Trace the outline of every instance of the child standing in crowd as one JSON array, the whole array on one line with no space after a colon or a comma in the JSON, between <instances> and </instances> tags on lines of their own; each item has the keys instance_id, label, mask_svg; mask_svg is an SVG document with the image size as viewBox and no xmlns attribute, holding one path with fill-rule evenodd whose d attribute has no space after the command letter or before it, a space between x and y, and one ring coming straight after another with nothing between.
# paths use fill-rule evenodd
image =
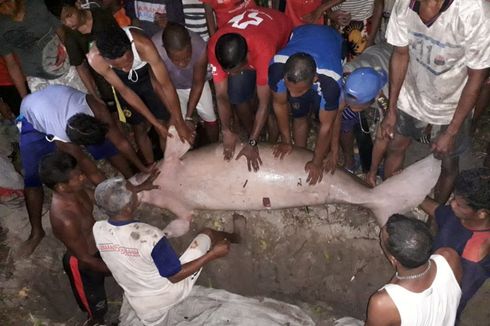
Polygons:
<instances>
[{"instance_id":1,"label":"child standing in crowd","mask_svg":"<svg viewBox=\"0 0 490 326\"><path fill-rule=\"evenodd\" d=\"M332 8L328 15L331 22L342 34L348 45L347 60L351 60L364 51L364 49L374 44L375 37L380 27L381 19L383 11L383 0L346 0L339 5Z\"/></svg>"}]
</instances>

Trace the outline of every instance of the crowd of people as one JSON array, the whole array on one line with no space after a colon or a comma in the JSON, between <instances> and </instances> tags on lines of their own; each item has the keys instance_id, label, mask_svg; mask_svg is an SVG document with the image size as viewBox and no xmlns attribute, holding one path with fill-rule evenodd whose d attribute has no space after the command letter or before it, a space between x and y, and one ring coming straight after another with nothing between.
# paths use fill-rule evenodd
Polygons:
<instances>
[{"instance_id":1,"label":"crowd of people","mask_svg":"<svg viewBox=\"0 0 490 326\"><path fill-rule=\"evenodd\" d=\"M169 309L188 296L204 264L228 254L231 244L240 242L240 220L231 234L204 228L179 258L162 230L133 218L139 204L137 193L155 188L155 162L164 154L169 125L174 125L181 141L196 145L223 141L223 160L246 158L243 174L259 172L262 162L259 143L273 143L275 159L280 160L299 147L313 149L313 157L304 164L306 182L312 187L341 166L352 173L364 172L367 183L373 186L403 169L406 152L413 140L428 144L443 167L432 198L427 198L420 206L429 216L427 223L401 215L393 215L381 229L380 245L396 272L391 281L371 296L367 311L366 325L455 325L466 304L490 275L490 161L488 154L483 166L460 172L459 157L468 149L482 113L490 104L490 0L287 0L270 2L272 9L250 0L0 0L0 113L3 119L18 124L25 202L32 231L19 253L30 256L45 235L42 225L43 184L53 191L50 214L53 233L68 249L62 260L79 307L89 315L86 325L103 325L107 304L103 280L111 274L124 291L123 309L130 311L120 325L164 325ZM107 179L94 161L106 158L122 177ZM95 222L92 213L95 203L108 214L108 220ZM139 171L149 175L139 186L126 180ZM312 129L317 130L313 145L309 140Z\"/></svg>"}]
</instances>

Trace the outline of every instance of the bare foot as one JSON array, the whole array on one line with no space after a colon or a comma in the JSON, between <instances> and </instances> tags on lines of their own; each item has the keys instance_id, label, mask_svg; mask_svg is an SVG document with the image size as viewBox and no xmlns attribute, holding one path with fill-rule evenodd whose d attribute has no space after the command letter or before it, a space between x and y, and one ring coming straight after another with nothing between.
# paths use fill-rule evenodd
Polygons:
<instances>
[{"instance_id":1,"label":"bare foot","mask_svg":"<svg viewBox=\"0 0 490 326\"><path fill-rule=\"evenodd\" d=\"M28 239L21 244L17 250L17 256L21 258L25 258L30 256L34 251L37 247L45 235L44 231L41 233L34 235L31 234Z\"/></svg>"}]
</instances>

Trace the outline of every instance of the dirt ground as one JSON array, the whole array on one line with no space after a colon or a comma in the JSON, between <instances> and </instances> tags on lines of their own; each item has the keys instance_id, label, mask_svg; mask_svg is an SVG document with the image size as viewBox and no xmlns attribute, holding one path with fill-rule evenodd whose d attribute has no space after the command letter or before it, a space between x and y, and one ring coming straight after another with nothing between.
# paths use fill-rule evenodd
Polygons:
<instances>
[{"instance_id":1,"label":"dirt ground","mask_svg":"<svg viewBox=\"0 0 490 326\"><path fill-rule=\"evenodd\" d=\"M182 251L199 229L205 226L231 231L233 214L241 214L248 220L243 244L233 246L229 256L206 267L200 277L199 284L208 287L220 288L246 296L265 296L299 305L320 325L332 325L335 318L349 315L363 320L368 297L391 277L393 271L383 256L378 243L378 227L368 211L355 206L345 205L327 205L316 207L306 207L277 211L245 212L201 212L194 220L191 232L184 237L171 241L178 251ZM52 235L46 213L43 221L48 235L29 259L16 259L14 250L22 240L27 237L29 226L26 213L22 199L14 199L0 205L0 317L0 325L79 325L84 319L84 314L80 312L71 293L67 277L62 270L61 259L65 248ZM461 325L487 325L490 318L488 303L490 296L490 285L488 281L466 308ZM480 165L486 143L490 138L490 120L488 112L477 133L471 149L462 160L462 169ZM139 219L163 228L172 218L172 214L145 205L138 212ZM110 277L106 284L110 306L109 319L116 321L121 301L121 290ZM413 161L424 156L428 149L418 144L411 149L408 160ZM45 212L49 206L49 196L46 196Z\"/></svg>"}]
</instances>

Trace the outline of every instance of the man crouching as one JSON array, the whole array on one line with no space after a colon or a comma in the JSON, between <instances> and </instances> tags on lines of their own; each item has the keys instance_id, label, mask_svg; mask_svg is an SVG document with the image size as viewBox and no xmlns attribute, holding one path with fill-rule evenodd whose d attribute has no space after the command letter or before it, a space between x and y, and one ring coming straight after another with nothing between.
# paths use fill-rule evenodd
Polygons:
<instances>
[{"instance_id":1,"label":"man crouching","mask_svg":"<svg viewBox=\"0 0 490 326\"><path fill-rule=\"evenodd\" d=\"M121 318L124 311L130 311L120 321L120 325L165 325L169 309L183 300L188 296L200 273L203 266L207 263L228 254L230 247L230 243L237 243L239 239L238 234L221 232L210 229L205 229L200 232L180 258L179 258L166 238L163 231L151 225L134 220L133 214L139 205L137 193L143 190L148 190L156 188L152 183L160 172L154 172L141 185L135 186L121 178L113 178L100 183L95 190L95 198L97 205L104 209L109 216L109 220L96 222L93 228L94 238L102 258L109 268L118 284L124 289L124 296L121 311Z\"/></svg>"}]
</instances>

